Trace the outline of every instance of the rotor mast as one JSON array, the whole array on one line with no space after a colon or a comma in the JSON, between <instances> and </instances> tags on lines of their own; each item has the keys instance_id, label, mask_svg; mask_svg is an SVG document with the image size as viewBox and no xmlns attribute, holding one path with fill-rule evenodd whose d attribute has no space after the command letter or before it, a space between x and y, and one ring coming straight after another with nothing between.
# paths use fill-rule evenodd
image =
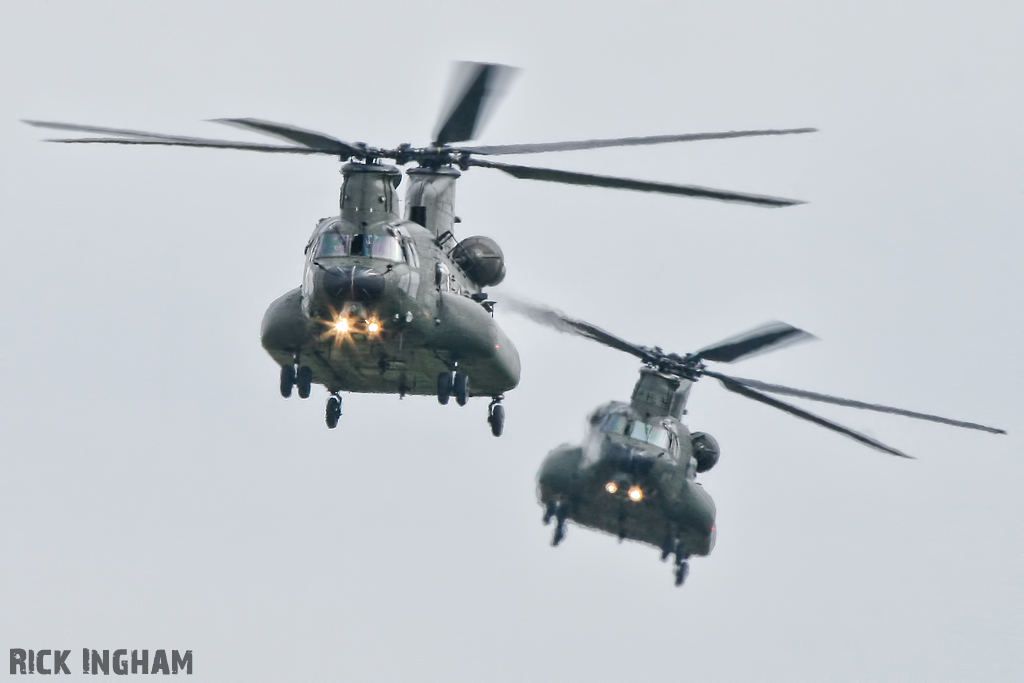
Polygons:
<instances>
[{"instance_id":1,"label":"rotor mast","mask_svg":"<svg viewBox=\"0 0 1024 683\"><path fill-rule=\"evenodd\" d=\"M447 232L453 233L456 220L455 209L455 193L456 181L462 174L451 166L431 168L425 166L408 170L409 187L405 197L406 203L405 218L426 228L437 238Z\"/></svg>"},{"instance_id":2,"label":"rotor mast","mask_svg":"<svg viewBox=\"0 0 1024 683\"><path fill-rule=\"evenodd\" d=\"M631 397L631 406L638 414L648 418L655 416L670 416L680 420L683 416L692 381L676 376L663 373L651 367L642 367Z\"/></svg>"},{"instance_id":3,"label":"rotor mast","mask_svg":"<svg viewBox=\"0 0 1024 683\"><path fill-rule=\"evenodd\" d=\"M394 166L372 162L366 163L348 162L342 167L343 181L340 194L340 207L342 219L351 221L357 224L397 220L399 216L399 201L396 188L401 179L401 172Z\"/></svg>"}]
</instances>

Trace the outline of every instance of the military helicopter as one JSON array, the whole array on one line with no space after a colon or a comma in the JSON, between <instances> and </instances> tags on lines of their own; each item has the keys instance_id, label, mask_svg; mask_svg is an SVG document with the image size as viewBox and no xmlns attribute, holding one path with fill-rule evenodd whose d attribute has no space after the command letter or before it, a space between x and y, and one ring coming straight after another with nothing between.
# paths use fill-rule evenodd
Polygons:
<instances>
[{"instance_id":1,"label":"military helicopter","mask_svg":"<svg viewBox=\"0 0 1024 683\"><path fill-rule=\"evenodd\" d=\"M913 457L869 437L761 392L774 393L1000 434L1007 432L993 427L726 375L707 368L706 362L731 363L811 337L807 332L777 321L682 356L631 343L589 323L574 319L553 309L508 298L505 306L542 324L589 339L639 358L643 364L629 404L614 401L597 408L588 418L587 432L581 445L562 445L549 453L538 473L538 493L545 525L556 519L552 542L556 546L564 539L566 521L660 548L662 561L673 554L675 585L682 585L688 573L688 558L709 555L716 541L715 503L694 478L714 467L720 456L719 444L710 434L689 430L682 422L692 385L703 376L714 377L728 390L842 434L878 450L904 458Z\"/></svg>"},{"instance_id":2,"label":"military helicopter","mask_svg":"<svg viewBox=\"0 0 1024 683\"><path fill-rule=\"evenodd\" d=\"M341 415L341 391L435 396L444 405L453 397L461 407L473 396L489 397L488 421L495 436L502 434L504 422L503 395L519 383L520 363L516 348L493 319L494 303L482 288L499 284L506 274L503 253L492 239L476 236L459 241L454 237L456 180L470 167L495 168L517 178L706 198L769 207L790 206L800 201L686 185L678 185L495 162L477 157L812 132L812 128L761 130L488 146L452 145L475 138L492 101L513 70L497 64L462 63L461 77L429 146L381 148L287 125L251 118L216 119L221 123L287 140L288 145L219 140L47 121L25 121L32 126L105 136L50 140L65 143L178 146L339 157L344 162L339 215L321 220L306 245L303 283L271 304L262 322L261 344L280 366L280 393L287 398L295 388L301 398L309 397L312 383L324 385L330 394L325 416L328 427L335 428ZM403 219L396 190L403 178L398 166L411 164Z\"/></svg>"}]
</instances>

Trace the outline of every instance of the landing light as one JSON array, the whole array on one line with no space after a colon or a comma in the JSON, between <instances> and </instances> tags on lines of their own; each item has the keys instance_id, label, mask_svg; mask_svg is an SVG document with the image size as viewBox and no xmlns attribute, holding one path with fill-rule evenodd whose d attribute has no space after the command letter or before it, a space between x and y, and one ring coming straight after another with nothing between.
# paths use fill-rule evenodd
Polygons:
<instances>
[{"instance_id":1,"label":"landing light","mask_svg":"<svg viewBox=\"0 0 1024 683\"><path fill-rule=\"evenodd\" d=\"M344 317L338 317L335 321L333 325L334 331L340 334L344 334L348 332L350 327L350 322L348 318Z\"/></svg>"},{"instance_id":2,"label":"landing light","mask_svg":"<svg viewBox=\"0 0 1024 683\"><path fill-rule=\"evenodd\" d=\"M380 331L381 327L380 323L374 319L370 319L366 321L366 326L367 332L371 335L375 335Z\"/></svg>"},{"instance_id":3,"label":"landing light","mask_svg":"<svg viewBox=\"0 0 1024 683\"><path fill-rule=\"evenodd\" d=\"M637 502L641 501L643 497L643 493L642 489L638 486L632 486L628 491L628 496L632 501Z\"/></svg>"},{"instance_id":4,"label":"landing light","mask_svg":"<svg viewBox=\"0 0 1024 683\"><path fill-rule=\"evenodd\" d=\"M605 486L605 490L610 494L615 494L618 490L618 485L614 482L608 482Z\"/></svg>"}]
</instances>

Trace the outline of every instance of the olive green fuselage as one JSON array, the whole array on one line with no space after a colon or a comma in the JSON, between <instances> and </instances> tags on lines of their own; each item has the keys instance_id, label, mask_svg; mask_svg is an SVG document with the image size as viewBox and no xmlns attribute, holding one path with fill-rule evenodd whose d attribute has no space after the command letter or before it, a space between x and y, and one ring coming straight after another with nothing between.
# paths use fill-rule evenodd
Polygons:
<instances>
[{"instance_id":1,"label":"olive green fuselage","mask_svg":"<svg viewBox=\"0 0 1024 683\"><path fill-rule=\"evenodd\" d=\"M278 364L310 367L314 383L322 384L331 392L349 392L436 395L439 374L455 370L469 377L470 395L497 397L518 385L521 364L515 347L494 320L487 298L448 255L455 239L434 232L419 223L397 217L392 175L347 168L340 216L321 220L307 245L303 284L272 303L263 319L261 343Z\"/></svg>"},{"instance_id":2,"label":"olive green fuselage","mask_svg":"<svg viewBox=\"0 0 1024 683\"><path fill-rule=\"evenodd\" d=\"M566 519L580 525L667 550L678 551L684 556L709 554L714 546L716 535L714 502L695 479L698 469L709 469L714 463L696 449L693 443L715 443L703 433L691 433L673 412L681 415L688 386L678 390L679 380L645 370L631 404L612 402L597 409L589 418L587 433L581 445L563 445L549 452L538 473L538 494L540 503L548 510L559 510ZM650 404L639 399L642 391L652 380L668 382L678 398L673 408L649 412ZM717 460L717 445L713 459Z\"/></svg>"}]
</instances>

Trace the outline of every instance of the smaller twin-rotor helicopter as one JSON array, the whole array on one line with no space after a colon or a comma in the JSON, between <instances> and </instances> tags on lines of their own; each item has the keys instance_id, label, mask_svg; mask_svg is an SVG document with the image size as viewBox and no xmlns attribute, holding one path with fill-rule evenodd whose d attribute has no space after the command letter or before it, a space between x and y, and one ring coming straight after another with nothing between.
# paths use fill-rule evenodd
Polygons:
<instances>
[{"instance_id":1,"label":"smaller twin-rotor helicopter","mask_svg":"<svg viewBox=\"0 0 1024 683\"><path fill-rule=\"evenodd\" d=\"M493 435L500 436L504 423L503 395L519 382L520 362L516 348L493 319L494 303L483 289L500 283L505 275L504 256L495 241L482 236L456 241L455 184L461 173L473 167L494 168L517 178L703 198L767 207L781 207L802 203L796 200L729 191L496 162L481 157L814 132L812 128L757 130L489 146L453 144L475 139L484 114L511 70L501 65L468 63L462 65L462 78L429 146L402 144L392 148L375 147L284 124L249 118L216 119L222 123L287 140L287 146L211 139L47 121L25 121L33 126L105 136L51 140L65 143L176 146L338 157L344 163L339 215L321 220L306 245L303 283L271 304L262 323L261 341L266 350L280 366L280 391L287 398L295 388L300 398L308 398L313 383L325 386L328 392L326 424L334 429L341 414L341 392L435 395L443 405L453 397L460 406L475 396L489 398L488 419ZM399 166L410 164L403 216L396 190L403 178Z\"/></svg>"},{"instance_id":2,"label":"smaller twin-rotor helicopter","mask_svg":"<svg viewBox=\"0 0 1024 683\"><path fill-rule=\"evenodd\" d=\"M588 418L587 431L582 444L560 446L548 454L538 473L538 494L545 524L556 521L552 542L556 546L563 540L567 521L659 548L662 560L674 555L675 585L681 585L687 576L690 556L707 556L715 546L715 505L695 476L711 469L719 461L720 449L715 439L704 432L691 432L682 422L692 385L703 376L715 378L728 390L832 430L885 453L906 458L913 457L872 438L766 394L776 394L897 415L1005 435L1005 431L993 427L731 376L707 368L707 362L731 363L811 337L806 332L781 322L771 323L692 353L681 355L630 343L600 328L544 306L506 298L506 307L559 331L581 336L639 358L643 364L629 403L611 402L597 408Z\"/></svg>"}]
</instances>

